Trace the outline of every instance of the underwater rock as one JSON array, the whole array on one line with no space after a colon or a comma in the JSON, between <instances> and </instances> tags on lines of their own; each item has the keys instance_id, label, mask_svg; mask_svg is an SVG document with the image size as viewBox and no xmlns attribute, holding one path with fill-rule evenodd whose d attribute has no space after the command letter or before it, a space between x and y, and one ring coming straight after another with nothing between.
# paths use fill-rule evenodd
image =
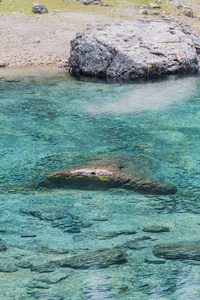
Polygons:
<instances>
[{"instance_id":1,"label":"underwater rock","mask_svg":"<svg viewBox=\"0 0 200 300\"><path fill-rule=\"evenodd\" d=\"M71 50L69 62L70 73L74 75L83 75L103 77L141 78L181 73L193 73L198 72L199 68L200 52L200 38L196 31L187 25L177 23L168 19L158 20L153 19L149 20L139 20L123 21L113 24L101 24L89 28L83 32L77 34L75 39L71 41Z\"/></svg>"},{"instance_id":2,"label":"underwater rock","mask_svg":"<svg viewBox=\"0 0 200 300\"><path fill-rule=\"evenodd\" d=\"M133 250L138 250L143 249L148 247L145 244L144 246L144 241L150 241L153 239L149 236L141 236L143 237L136 238L132 240L128 240L128 241L120 245L118 245L114 248L119 249L128 249L126 248Z\"/></svg>"},{"instance_id":3,"label":"underwater rock","mask_svg":"<svg viewBox=\"0 0 200 300\"><path fill-rule=\"evenodd\" d=\"M69 250L65 249L58 249L50 248L46 246L40 246L34 249L36 250L36 251L40 253L49 254L61 255L69 253Z\"/></svg>"},{"instance_id":4,"label":"underwater rock","mask_svg":"<svg viewBox=\"0 0 200 300\"><path fill-rule=\"evenodd\" d=\"M174 243L162 244L154 246L153 254L158 257L166 259L177 260L175 259L186 260L193 260L200 261L200 242L176 242L178 243Z\"/></svg>"},{"instance_id":5,"label":"underwater rock","mask_svg":"<svg viewBox=\"0 0 200 300\"><path fill-rule=\"evenodd\" d=\"M132 163L130 157L126 162L126 158L115 157L111 159L97 159L89 162L84 165L79 166L71 169L61 170L50 174L40 181L37 188L69 188L74 189L97 190L106 190L112 188L122 188L135 191L141 193L154 194L158 194L163 195L176 193L177 189L174 185L153 179L144 177L139 174L145 175L143 170L143 172L137 167L141 165L136 161L141 159L137 157L131 159L133 160ZM131 166L126 166L129 164Z\"/></svg>"},{"instance_id":6,"label":"underwater rock","mask_svg":"<svg viewBox=\"0 0 200 300\"><path fill-rule=\"evenodd\" d=\"M86 254L75 255L61 260L53 261L47 263L43 265L30 267L30 270L33 271L41 273L46 272L53 272L56 268L60 267L64 268L83 269L90 269L105 268L111 266L109 265L125 263L126 262L125 253L124 251L116 249L103 249L105 250L101 250L85 253Z\"/></svg>"},{"instance_id":7,"label":"underwater rock","mask_svg":"<svg viewBox=\"0 0 200 300\"><path fill-rule=\"evenodd\" d=\"M157 233L168 232L170 231L168 227L159 225L150 225L145 227L141 230L145 232Z\"/></svg>"},{"instance_id":8,"label":"underwater rock","mask_svg":"<svg viewBox=\"0 0 200 300\"><path fill-rule=\"evenodd\" d=\"M22 237L20 238L28 238L37 237L37 235L33 234L24 234L20 236Z\"/></svg>"},{"instance_id":9,"label":"underwater rock","mask_svg":"<svg viewBox=\"0 0 200 300\"><path fill-rule=\"evenodd\" d=\"M73 256L64 260L60 261L60 267L69 267L74 269L78 269L103 268L109 267L110 265L117 264L125 263L126 261L125 256L125 252L120 250L114 249L112 250L106 249L104 250L100 250L83 254Z\"/></svg>"},{"instance_id":10,"label":"underwater rock","mask_svg":"<svg viewBox=\"0 0 200 300\"><path fill-rule=\"evenodd\" d=\"M30 271L38 272L39 273L45 273L54 272L56 267L55 263L52 263L50 262L48 263L36 266L32 266L30 267Z\"/></svg>"},{"instance_id":11,"label":"underwater rock","mask_svg":"<svg viewBox=\"0 0 200 300\"><path fill-rule=\"evenodd\" d=\"M82 222L77 218L73 215L67 211L65 211L57 209L47 209L43 211L28 209L24 209L19 211L23 214L28 215L41 219L40 220L48 221L51 222L52 227L57 227L65 232L72 233L79 233L81 229L82 225Z\"/></svg>"},{"instance_id":12,"label":"underwater rock","mask_svg":"<svg viewBox=\"0 0 200 300\"><path fill-rule=\"evenodd\" d=\"M34 293L32 289L28 291L27 290L27 294L31 294L34 298L31 299L48 300L66 300L66 297L64 297L49 291L46 292L42 291L38 290L40 291L34 291Z\"/></svg>"},{"instance_id":13,"label":"underwater rock","mask_svg":"<svg viewBox=\"0 0 200 300\"><path fill-rule=\"evenodd\" d=\"M165 260L161 260L149 259L145 259L144 261L149 264L165 264Z\"/></svg>"},{"instance_id":14,"label":"underwater rock","mask_svg":"<svg viewBox=\"0 0 200 300\"><path fill-rule=\"evenodd\" d=\"M7 248L4 244L0 243L0 252L6 251L7 249Z\"/></svg>"},{"instance_id":15,"label":"underwater rock","mask_svg":"<svg viewBox=\"0 0 200 300\"><path fill-rule=\"evenodd\" d=\"M67 278L71 275L70 270L68 273L65 269L65 272L61 272L59 269L59 272L56 271L52 273L50 273L46 276L42 276L41 278L36 279L37 281L42 282L49 284L56 284L63 280Z\"/></svg>"},{"instance_id":16,"label":"underwater rock","mask_svg":"<svg viewBox=\"0 0 200 300\"><path fill-rule=\"evenodd\" d=\"M21 268L25 268L23 269L27 268L30 268L32 265L33 264L28 261L20 261L16 263L15 262L15 266Z\"/></svg>"},{"instance_id":17,"label":"underwater rock","mask_svg":"<svg viewBox=\"0 0 200 300\"><path fill-rule=\"evenodd\" d=\"M98 235L100 239L110 239L115 238L121 235L132 235L136 234L136 231L134 230L121 230L123 231L109 232L103 233L99 235Z\"/></svg>"},{"instance_id":18,"label":"underwater rock","mask_svg":"<svg viewBox=\"0 0 200 300\"><path fill-rule=\"evenodd\" d=\"M8 273L12 273L18 271L18 269L15 265L11 264L8 264L0 263L0 272Z\"/></svg>"},{"instance_id":19,"label":"underwater rock","mask_svg":"<svg viewBox=\"0 0 200 300\"><path fill-rule=\"evenodd\" d=\"M28 288L35 289L49 289L49 285L47 283L38 281L37 280L35 281L31 280L31 283L27 285Z\"/></svg>"}]
</instances>

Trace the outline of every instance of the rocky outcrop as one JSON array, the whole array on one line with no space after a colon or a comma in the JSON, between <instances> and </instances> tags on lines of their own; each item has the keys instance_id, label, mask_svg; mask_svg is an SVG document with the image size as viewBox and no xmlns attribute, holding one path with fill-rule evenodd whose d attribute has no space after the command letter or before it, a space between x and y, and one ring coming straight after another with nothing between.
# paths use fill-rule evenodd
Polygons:
<instances>
[{"instance_id":1,"label":"rocky outcrop","mask_svg":"<svg viewBox=\"0 0 200 300\"><path fill-rule=\"evenodd\" d=\"M168 259L177 260L175 259L188 260L193 260L200 261L200 242L178 242L176 243L162 244L154 246L153 254L158 257Z\"/></svg>"},{"instance_id":2,"label":"rocky outcrop","mask_svg":"<svg viewBox=\"0 0 200 300\"><path fill-rule=\"evenodd\" d=\"M134 20L132 21L122 21L111 25L107 24L103 25L98 25L78 34L75 39L71 41L71 52L69 62L70 70L71 74L76 75L82 74L91 76L106 77L136 78L158 76L169 74L186 73L194 73L199 70L200 48L200 37L193 29L186 25L176 23L170 20Z\"/></svg>"},{"instance_id":3,"label":"rocky outcrop","mask_svg":"<svg viewBox=\"0 0 200 300\"><path fill-rule=\"evenodd\" d=\"M112 188L122 188L135 191L140 193L155 194L159 194L163 195L168 194L172 194L176 193L177 189L174 185L153 179L147 178L137 174L141 172L134 170L138 173L129 173L125 163L123 159L116 157L115 159L95 160L85 165L70 169L58 171L49 175L39 182L38 188L70 188L74 189L97 190L104 190ZM136 168L136 161L134 165Z\"/></svg>"}]
</instances>

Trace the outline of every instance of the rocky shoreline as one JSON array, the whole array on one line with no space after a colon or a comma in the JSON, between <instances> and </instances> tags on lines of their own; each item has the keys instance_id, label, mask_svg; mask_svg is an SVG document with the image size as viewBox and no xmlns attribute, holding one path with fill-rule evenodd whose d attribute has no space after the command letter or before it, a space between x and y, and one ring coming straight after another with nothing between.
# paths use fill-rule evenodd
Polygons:
<instances>
[{"instance_id":1,"label":"rocky shoreline","mask_svg":"<svg viewBox=\"0 0 200 300\"><path fill-rule=\"evenodd\" d=\"M161 19L164 17L170 18L187 24L199 30L198 24L199 16L195 12L199 9L191 3L189 8L194 11L193 16L191 17L180 13L180 8L188 10L181 1L169 1L169 6L173 5L174 12L170 14L165 12L158 8L148 7L141 5L136 6L132 5L128 10L127 7L119 6L109 7L105 6L99 13L94 10L87 12L78 9L69 11L62 9L51 9L48 13L42 14L38 14L19 12L0 12L0 41L1 45L0 62L0 67L6 66L10 68L16 67L39 66L56 66L70 57L70 41L74 39L77 32L81 32L90 27L102 23L113 23L122 20L133 20L139 18L144 20L157 19ZM147 13L142 13L145 9Z\"/></svg>"}]
</instances>

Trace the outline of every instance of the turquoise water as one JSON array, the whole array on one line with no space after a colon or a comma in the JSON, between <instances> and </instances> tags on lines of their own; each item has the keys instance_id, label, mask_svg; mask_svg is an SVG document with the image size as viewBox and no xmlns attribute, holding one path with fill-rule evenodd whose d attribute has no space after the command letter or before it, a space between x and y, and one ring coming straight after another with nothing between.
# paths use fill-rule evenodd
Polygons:
<instances>
[{"instance_id":1,"label":"turquoise water","mask_svg":"<svg viewBox=\"0 0 200 300\"><path fill-rule=\"evenodd\" d=\"M166 260L164 264L146 263L145 259L156 260L152 253L153 246L160 243L183 241L199 241L200 205L199 179L200 161L199 157L200 143L200 77L174 78L158 82L125 84L121 83L90 82L77 80L64 73L42 72L30 73L1 71L0 76L0 144L1 165L0 172L0 240L8 249L0 253L0 266L14 266L21 261L27 261L35 265L72 255L105 248L113 248L133 239L148 235L152 240L143 241L138 250L126 250L127 263L119 265L113 265L104 269L76 270L68 268L58 268L54 273L36 273L27 268L20 268L14 271L0 271L0 299L72 299L76 300L135 299L200 299L200 266L198 262ZM138 194L134 192L121 189L111 189L106 191L58 190L36 190L37 184L49 172L74 166L90 158L115 154L125 156L134 155L141 159L141 173L153 178L175 184L179 191L174 195L159 196ZM170 231L161 233L142 232L143 227L156 224L169 227ZM54 221L31 216L30 211L54 214ZM45 285L41 283L45 276L62 276L59 282ZM66 213L64 225L55 226L55 213ZM136 230L135 236L121 234L112 238L107 233L125 231ZM68 254L57 253L62 249L69 250ZM41 284L32 285L36 281Z\"/></svg>"}]
</instances>

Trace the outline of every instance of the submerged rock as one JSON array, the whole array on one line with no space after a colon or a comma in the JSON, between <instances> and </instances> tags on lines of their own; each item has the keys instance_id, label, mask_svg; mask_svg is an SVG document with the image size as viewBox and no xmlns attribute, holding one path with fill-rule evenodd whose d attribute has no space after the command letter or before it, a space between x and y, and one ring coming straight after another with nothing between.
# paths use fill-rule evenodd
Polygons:
<instances>
[{"instance_id":1,"label":"submerged rock","mask_svg":"<svg viewBox=\"0 0 200 300\"><path fill-rule=\"evenodd\" d=\"M18 269L15 265L11 264L8 264L0 263L0 272L8 273L12 273L18 271Z\"/></svg>"},{"instance_id":2,"label":"submerged rock","mask_svg":"<svg viewBox=\"0 0 200 300\"><path fill-rule=\"evenodd\" d=\"M126 262L125 256L125 252L116 249L112 250L110 250L104 249L106 250L101 250L73 256L64 260L60 262L60 266L63 267L68 267L76 269L101 268L105 268L111 266L109 265L124 263Z\"/></svg>"},{"instance_id":3,"label":"submerged rock","mask_svg":"<svg viewBox=\"0 0 200 300\"><path fill-rule=\"evenodd\" d=\"M150 225L145 227L141 230L145 232L157 233L168 232L170 231L168 227L159 225Z\"/></svg>"},{"instance_id":4,"label":"submerged rock","mask_svg":"<svg viewBox=\"0 0 200 300\"><path fill-rule=\"evenodd\" d=\"M144 263L153 264L165 264L165 260L161 260L149 259L148 258L144 260L146 262Z\"/></svg>"},{"instance_id":5,"label":"submerged rock","mask_svg":"<svg viewBox=\"0 0 200 300\"><path fill-rule=\"evenodd\" d=\"M83 224L82 223L79 219L67 211L65 211L57 209L49 209L47 208L42 211L25 209L21 210L21 214L29 215L40 219L46 221L51 222L52 227L57 227L63 231L64 232L75 233L79 233L81 229Z\"/></svg>"},{"instance_id":6,"label":"submerged rock","mask_svg":"<svg viewBox=\"0 0 200 300\"><path fill-rule=\"evenodd\" d=\"M99 238L103 240L104 239L112 239L117 237L121 235L132 235L136 234L136 231L134 230L121 230L123 231L109 232L103 233L99 235Z\"/></svg>"},{"instance_id":7,"label":"submerged rock","mask_svg":"<svg viewBox=\"0 0 200 300\"><path fill-rule=\"evenodd\" d=\"M169 74L186 73L194 73L199 70L200 48L200 38L196 31L184 24L179 24L170 20L143 20L123 21L113 24L98 25L78 34L75 39L71 41L71 52L69 61L69 65L71 74L77 75L81 74L85 75L103 77L113 77L134 78L158 76Z\"/></svg>"},{"instance_id":8,"label":"submerged rock","mask_svg":"<svg viewBox=\"0 0 200 300\"><path fill-rule=\"evenodd\" d=\"M85 253L86 254L75 255L61 260L53 261L47 263L42 265L36 266L31 267L30 270L33 271L41 273L52 272L57 268L60 267L64 268L83 269L91 269L105 268L111 266L109 265L125 263L126 262L125 253L124 251L116 249L103 249L105 250L101 250Z\"/></svg>"},{"instance_id":9,"label":"submerged rock","mask_svg":"<svg viewBox=\"0 0 200 300\"><path fill-rule=\"evenodd\" d=\"M15 262L15 266L19 268L24 268L22 269L30 268L32 265L32 263L28 261L20 261L16 263Z\"/></svg>"},{"instance_id":10,"label":"submerged rock","mask_svg":"<svg viewBox=\"0 0 200 300\"><path fill-rule=\"evenodd\" d=\"M0 243L0 252L6 251L7 249L7 248L4 244Z\"/></svg>"},{"instance_id":11,"label":"submerged rock","mask_svg":"<svg viewBox=\"0 0 200 300\"><path fill-rule=\"evenodd\" d=\"M135 191L140 193L155 194L159 194L163 195L168 194L172 194L176 193L177 189L174 185L153 179L143 177L139 175L141 172L138 168L137 164L132 163L132 166L128 168L125 161L122 158L116 157L114 159L96 160L90 162L76 168L58 171L49 175L42 180L38 183L38 188L68 188L75 189L98 190L104 190L112 188L122 188ZM132 173L137 171L136 175ZM127 162L131 165L130 161Z\"/></svg>"},{"instance_id":12,"label":"submerged rock","mask_svg":"<svg viewBox=\"0 0 200 300\"><path fill-rule=\"evenodd\" d=\"M200 261L200 242L178 242L176 243L162 244L154 246L153 254L158 257L168 259L177 260L175 259L186 260L195 260Z\"/></svg>"}]
</instances>

